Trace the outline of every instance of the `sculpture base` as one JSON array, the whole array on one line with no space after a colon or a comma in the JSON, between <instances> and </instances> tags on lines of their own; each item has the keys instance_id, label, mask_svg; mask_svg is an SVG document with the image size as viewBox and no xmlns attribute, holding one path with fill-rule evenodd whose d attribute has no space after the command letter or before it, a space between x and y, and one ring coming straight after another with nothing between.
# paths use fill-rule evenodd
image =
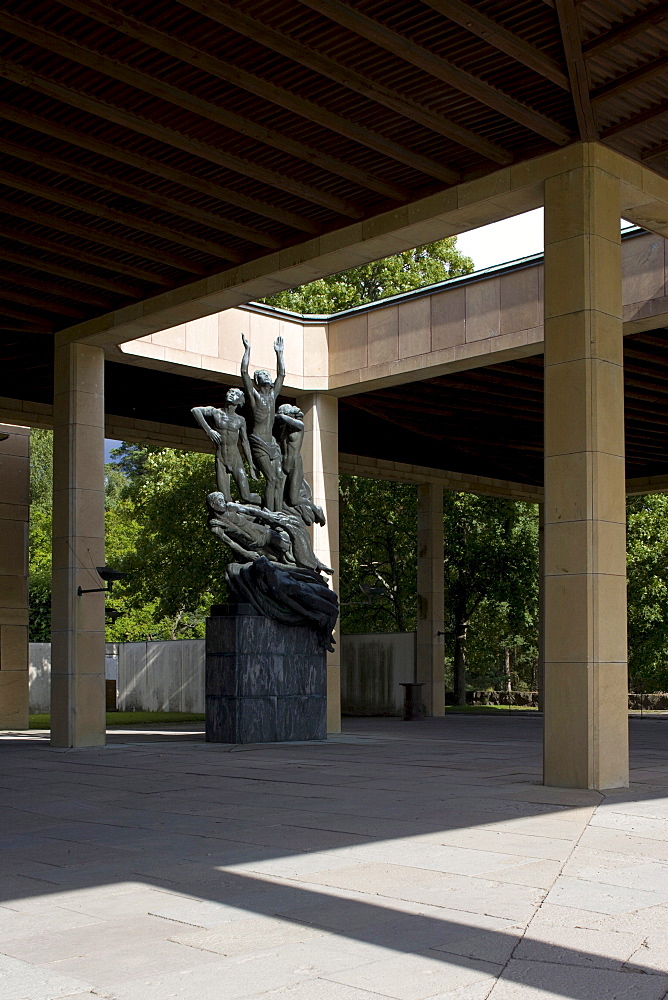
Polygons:
<instances>
[{"instance_id":1,"label":"sculpture base","mask_svg":"<svg viewBox=\"0 0 668 1000\"><path fill-rule=\"evenodd\" d=\"M312 629L304 626L289 626L260 615L248 604L216 605L206 623L206 741L211 742L244 744L312 740L324 740L326 736L326 654Z\"/></svg>"}]
</instances>

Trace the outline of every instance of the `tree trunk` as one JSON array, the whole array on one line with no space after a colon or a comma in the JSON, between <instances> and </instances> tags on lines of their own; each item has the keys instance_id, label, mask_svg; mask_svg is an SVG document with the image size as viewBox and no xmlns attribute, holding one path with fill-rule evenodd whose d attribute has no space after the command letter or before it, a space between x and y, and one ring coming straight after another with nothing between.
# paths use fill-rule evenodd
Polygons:
<instances>
[{"instance_id":1,"label":"tree trunk","mask_svg":"<svg viewBox=\"0 0 668 1000\"><path fill-rule=\"evenodd\" d=\"M506 691L510 694L512 690L511 673L511 661L510 650L507 646L504 651L505 653L505 658L504 669L506 677Z\"/></svg>"},{"instance_id":2,"label":"tree trunk","mask_svg":"<svg viewBox=\"0 0 668 1000\"><path fill-rule=\"evenodd\" d=\"M453 682L455 701L456 705L466 705L467 644L467 638L468 622L463 620L457 615L455 625L454 659L453 674Z\"/></svg>"}]
</instances>

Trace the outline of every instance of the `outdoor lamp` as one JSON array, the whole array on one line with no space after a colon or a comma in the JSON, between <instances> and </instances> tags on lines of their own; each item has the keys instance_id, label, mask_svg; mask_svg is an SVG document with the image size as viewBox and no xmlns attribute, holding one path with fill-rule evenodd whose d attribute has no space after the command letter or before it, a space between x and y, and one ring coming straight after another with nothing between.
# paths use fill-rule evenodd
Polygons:
<instances>
[{"instance_id":1,"label":"outdoor lamp","mask_svg":"<svg viewBox=\"0 0 668 1000\"><path fill-rule=\"evenodd\" d=\"M96 572L103 582L108 583L107 587L100 588L84 589L79 586L77 592L79 597L86 593L101 592L111 592L113 587L113 583L123 579L127 574L124 572L105 566L103 567L96 567Z\"/></svg>"}]
</instances>

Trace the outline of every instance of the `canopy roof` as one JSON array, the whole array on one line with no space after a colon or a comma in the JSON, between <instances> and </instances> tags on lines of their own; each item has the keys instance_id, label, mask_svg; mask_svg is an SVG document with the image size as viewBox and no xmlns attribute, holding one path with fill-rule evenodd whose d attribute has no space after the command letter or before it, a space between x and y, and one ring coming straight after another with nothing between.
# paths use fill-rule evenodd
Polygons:
<instances>
[{"instance_id":1,"label":"canopy roof","mask_svg":"<svg viewBox=\"0 0 668 1000\"><path fill-rule=\"evenodd\" d=\"M0 172L0 257L0 337L7 347L20 334L29 368L31 334L44 335L321 234L582 139L595 139L668 174L668 102L665 89L668 10L662 0L475 0L430 0L399 4L390 0L244 0L235 4L213 0L112 0L6 0L0 13L0 109L5 154Z\"/></svg>"}]
</instances>

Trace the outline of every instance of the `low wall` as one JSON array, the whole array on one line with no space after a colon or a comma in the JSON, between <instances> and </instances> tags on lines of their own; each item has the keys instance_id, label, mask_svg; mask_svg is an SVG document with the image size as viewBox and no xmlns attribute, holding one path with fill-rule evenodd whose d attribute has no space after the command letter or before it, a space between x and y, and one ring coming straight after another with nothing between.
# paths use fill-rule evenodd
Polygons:
<instances>
[{"instance_id":1,"label":"low wall","mask_svg":"<svg viewBox=\"0 0 668 1000\"><path fill-rule=\"evenodd\" d=\"M153 642L119 643L118 707L119 711L160 711L205 712L204 685L205 657L205 643L203 639Z\"/></svg>"},{"instance_id":2,"label":"low wall","mask_svg":"<svg viewBox=\"0 0 668 1000\"><path fill-rule=\"evenodd\" d=\"M405 633L351 634L341 636L341 685L342 713L346 715L367 716L398 716L403 714L404 690L400 683L414 680L416 639L415 632Z\"/></svg>"},{"instance_id":3,"label":"low wall","mask_svg":"<svg viewBox=\"0 0 668 1000\"><path fill-rule=\"evenodd\" d=\"M51 676L51 643L29 643L29 713L50 713ZM107 680L118 680L118 651L119 645L114 643L106 643L105 676Z\"/></svg>"}]
</instances>

